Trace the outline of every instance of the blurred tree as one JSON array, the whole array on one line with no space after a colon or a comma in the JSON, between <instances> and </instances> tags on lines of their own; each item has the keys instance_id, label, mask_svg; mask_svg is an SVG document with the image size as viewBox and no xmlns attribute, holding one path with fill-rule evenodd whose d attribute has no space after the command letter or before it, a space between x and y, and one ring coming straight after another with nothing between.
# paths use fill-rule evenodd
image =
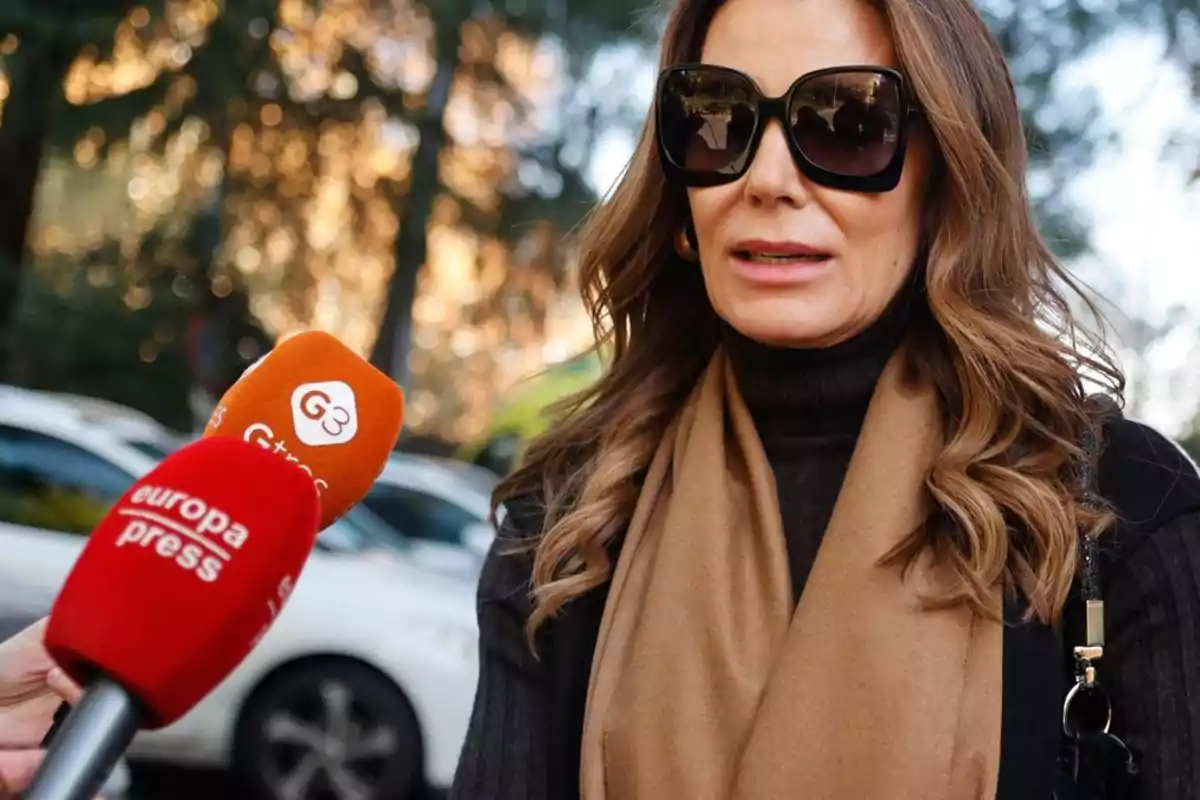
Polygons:
<instances>
[{"instance_id":1,"label":"blurred tree","mask_svg":"<svg viewBox=\"0 0 1200 800\"><path fill-rule=\"evenodd\" d=\"M249 312L247 292L236 279L219 273L214 281L216 293L197 294L194 289L196 239L209 236L203 214L195 219L153 230L138 239L135 252L118 240L107 240L83 254L59 253L43 258L39 269L30 271L15 322L14 382L33 388L72 392L107 399L137 408L178 430L193 430L196 423L192 395L196 375L210 394L219 397L255 359L270 349L271 341Z\"/></svg>"},{"instance_id":2,"label":"blurred tree","mask_svg":"<svg viewBox=\"0 0 1200 800\"><path fill-rule=\"evenodd\" d=\"M1194 461L1200 462L1200 418L1195 418L1193 421L1187 434L1177 440L1180 445Z\"/></svg>"},{"instance_id":3,"label":"blurred tree","mask_svg":"<svg viewBox=\"0 0 1200 800\"><path fill-rule=\"evenodd\" d=\"M1004 0L982 0L977 4L1004 49L1021 106L1029 146L1030 188L1043 234L1060 258L1072 258L1087 249L1087 228L1064 195L1072 179L1091 162L1096 143L1107 135L1094 95L1080 92L1064 98L1057 81L1062 71L1119 26L1140 20L1146 1L1085 4L1073 1L1048 3L1011 3Z\"/></svg>"},{"instance_id":4,"label":"blurred tree","mask_svg":"<svg viewBox=\"0 0 1200 800\"><path fill-rule=\"evenodd\" d=\"M71 62L49 86L62 86L48 146L83 169L108 170L127 186L130 232L121 239L123 259L140 251L137 241L170 215L191 218L207 205L205 231L182 243L191 256L177 264L197 298L245 285L248 309L273 335L308 326L329 328L406 384L411 350L419 421L431 419L438 403L444 420L490 405L482 384L499 369L524 370L543 336L559 291L570 279L559 241L595 198L585 178L597 135L612 125L635 127L644 111L627 91L630 82L611 70L598 88L595 72L623 47L648 60L662 14L639 16L630 0L428 0L162 0L134 5L113 0L79 5L79 15L53 18L46 11L70 0L7 2L0 9L0 31L18 32L0 43L0 54L29 53L39 30L71 43ZM1024 4L979 0L1010 58L1031 136L1033 188L1044 230L1062 256L1086 247L1086 232L1060 190L1092 156L1091 144L1104 135L1092 100L1055 91L1061 70L1120 23L1170 28L1179 54L1195 30L1195 1ZM5 138L13 109L26 107L13 88L0 129L0 164L30 165ZM0 231L29 214L0 207ZM8 82L19 79L19 63L4 61ZM77 232L59 225L45 241Z\"/></svg>"},{"instance_id":5,"label":"blurred tree","mask_svg":"<svg viewBox=\"0 0 1200 800\"><path fill-rule=\"evenodd\" d=\"M1179 444L1190 457L1195 461L1200 462L1200 438L1195 431L1194 431L1187 436L1177 440Z\"/></svg>"},{"instance_id":6,"label":"blurred tree","mask_svg":"<svg viewBox=\"0 0 1200 800\"><path fill-rule=\"evenodd\" d=\"M371 359L376 366L392 374L402 386L407 383L412 321L411 307L416 298L418 270L426 263L429 221L437 196L447 189L441 175L441 155L448 145L447 120L453 83L458 76L475 83L478 93L496 95L514 104L519 114L527 103L514 90L500 65L505 36L519 35L531 41L554 40L567 57L558 65L566 71L566 83L578 83L597 51L623 38L648 43L656 31L648 24L637 24L638 12L647 4L622 0L528 0L517 5L442 1L428 5L434 26L434 75L417 115L418 145L413 155L404 215L394 248L394 268L389 279L386 304ZM533 142L517 156L520 165L554 187L547 191L511 181L500 216L493 218L491 226L511 233L537 221L551 219L570 228L596 198L577 165L572 168L561 152L567 143L560 133L556 140ZM590 114L586 131L595 132L596 115Z\"/></svg>"},{"instance_id":7,"label":"blurred tree","mask_svg":"<svg viewBox=\"0 0 1200 800\"><path fill-rule=\"evenodd\" d=\"M182 241L182 262L176 266L177 288L186 287L184 294L189 301L184 340L185 350L193 381L189 398L197 427L205 424L219 400L253 361L270 350L274 342L251 312L249 294L239 276L217 268L217 259L221 244L222 194L215 190L207 199Z\"/></svg>"},{"instance_id":8,"label":"blurred tree","mask_svg":"<svg viewBox=\"0 0 1200 800\"><path fill-rule=\"evenodd\" d=\"M1180 66L1191 79L1193 104L1200 99L1200 0L1111 0L1101 3L1060 0L1044 3L1013 3L1006 0L979 0L978 5L1003 44L1023 107L1030 144L1032 184L1043 230L1061 257L1075 256L1087 249L1088 228L1064 196L1071 179L1092 162L1098 145L1114 141L1123 119L1104 119L1098 112L1096 98L1084 93L1062 91L1061 76L1074 62L1113 33L1134 28L1162 36L1164 63ZM1183 148L1197 168L1192 180L1200 180L1200 139L1179 130L1167 144L1177 154Z\"/></svg>"},{"instance_id":9,"label":"blurred tree","mask_svg":"<svg viewBox=\"0 0 1200 800\"><path fill-rule=\"evenodd\" d=\"M159 12L139 5L116 28L112 58L86 47L66 78L67 105L54 130L56 144L79 157L82 142L89 164L125 148L163 155L195 119L204 122L201 137L215 158L228 224L222 257L258 274L247 279L275 299L275 328L310 324L319 316L319 297L341 271L336 247L357 257L367 286L370 273L390 274L379 325L360 325L365 341L375 340L373 359L403 382L418 273L427 260L427 235L438 198L450 199L455 224L479 227L503 241L524 236L522 225L550 217L567 228L594 197L581 176L582 158L570 169L558 158L560 148L543 136L514 137L538 109L538 85L561 81L563 76L531 75L519 61L537 57L538 42L551 35L558 43L559 59L540 62L579 75L593 52L630 31L631 4L589 0L568 10L565 2L532 2L519 11L498 13L488 4L447 0L425 6L352 0L313 6L288 0L247 0L238 4L192 0L165 5ZM374 160L373 176L352 165L351 196L340 210L320 185L344 178L346 158ZM474 113L494 130L462 140L447 134L447 115L457 109L459 116ZM389 230L391 263L377 263L369 244ZM541 187L528 188L515 174L539 166ZM478 176L463 196L463 169ZM265 246L275 254L266 263L252 252ZM322 231L342 216L341 235ZM364 244L346 248L346 235ZM442 173L458 173L457 186Z\"/></svg>"},{"instance_id":10,"label":"blurred tree","mask_svg":"<svg viewBox=\"0 0 1200 800\"><path fill-rule=\"evenodd\" d=\"M153 235L130 270L117 242L109 242L79 258L62 256L27 274L23 296L15 321L14 380L21 386L95 396L138 408L177 430L191 430L192 421L187 399L191 378L184 348L188 304L186 286L169 265L179 250L169 239Z\"/></svg>"},{"instance_id":11,"label":"blurred tree","mask_svg":"<svg viewBox=\"0 0 1200 800\"><path fill-rule=\"evenodd\" d=\"M67 70L84 47L110 39L113 28L133 4L132 0L6 0L0 4L0 51L5 79L5 106L0 132L0 380L8 367L11 344L11 321L20 288L22 267L26 258L26 241L47 134L53 126L62 98L60 87Z\"/></svg>"}]
</instances>

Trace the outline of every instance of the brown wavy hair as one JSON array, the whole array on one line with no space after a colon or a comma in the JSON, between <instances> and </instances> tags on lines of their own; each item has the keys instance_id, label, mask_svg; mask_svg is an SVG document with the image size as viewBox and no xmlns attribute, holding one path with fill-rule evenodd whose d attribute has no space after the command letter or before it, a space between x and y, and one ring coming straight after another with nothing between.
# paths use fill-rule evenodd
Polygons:
<instances>
[{"instance_id":1,"label":"brown wavy hair","mask_svg":"<svg viewBox=\"0 0 1200 800\"><path fill-rule=\"evenodd\" d=\"M1120 397L1125 380L1101 341L1078 326L1064 292L1074 292L1097 320L1100 314L1076 282L1057 262L1037 232L1025 186L1026 145L1012 81L1000 47L968 0L877 0L889 21L896 52L937 151L927 215L931 222L921 265L927 335L916 339L914 362L938 388L947 434L946 444L925 482L946 524L918 529L890 558L909 562L927 546L943 555L959 580L949 596L929 599L939 605L965 603L994 618L999 614L991 589L1002 584L1028 601L1028 614L1044 621L1057 621L1074 576L1078 533L1099 533L1109 517L1080 507L1073 490L1072 471L1080 433L1094 425L1080 377L1085 372L1110 394ZM538 537L518 543L533 551L532 612L526 626L532 644L539 627L567 603L610 579L611 545L629 524L644 474L663 435L715 352L720 324L695 265L682 264L672 245L687 216L686 194L663 183L650 114L630 163L612 196L584 222L579 242L582 291L609 368L590 389L559 406L560 419L530 446L520 467L499 485L494 503L535 496L545 522ZM719 0L680 0L670 12L660 66L697 60Z\"/></svg>"}]
</instances>

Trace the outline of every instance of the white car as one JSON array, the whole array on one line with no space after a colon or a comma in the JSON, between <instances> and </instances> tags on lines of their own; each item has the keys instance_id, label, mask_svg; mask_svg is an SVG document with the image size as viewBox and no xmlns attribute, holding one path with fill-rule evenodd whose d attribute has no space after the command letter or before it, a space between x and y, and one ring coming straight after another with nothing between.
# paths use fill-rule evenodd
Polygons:
<instances>
[{"instance_id":1,"label":"white car","mask_svg":"<svg viewBox=\"0 0 1200 800\"><path fill-rule=\"evenodd\" d=\"M361 506L323 532L290 600L266 637L240 667L185 717L164 730L139 734L130 750L130 757L235 769L247 780L249 796L278 800L329 795L340 798L401 798L415 796L421 786L444 787L450 785L471 710L478 669L474 601L475 584L457 570L435 571L384 524ZM31 597L54 595L70 570L88 534L113 501L173 447L169 434L112 408L83 407L79 400L0 386L0 584Z\"/></svg>"},{"instance_id":2,"label":"white car","mask_svg":"<svg viewBox=\"0 0 1200 800\"><path fill-rule=\"evenodd\" d=\"M482 564L496 533L489 520L491 494L499 480L495 474L476 466L446 459L402 453L394 455L361 504L395 531L401 540L411 548L412 557L418 564L438 572L459 574L465 579L477 581ZM504 509L502 505L497 512L498 520L504 519Z\"/></svg>"}]
</instances>

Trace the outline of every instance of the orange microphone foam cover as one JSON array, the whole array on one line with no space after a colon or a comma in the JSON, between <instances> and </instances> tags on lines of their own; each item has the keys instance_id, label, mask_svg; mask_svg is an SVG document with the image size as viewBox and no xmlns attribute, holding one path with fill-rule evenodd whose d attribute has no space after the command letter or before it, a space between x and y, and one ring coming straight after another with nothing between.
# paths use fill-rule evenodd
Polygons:
<instances>
[{"instance_id":1,"label":"orange microphone foam cover","mask_svg":"<svg viewBox=\"0 0 1200 800\"><path fill-rule=\"evenodd\" d=\"M404 396L398 385L329 334L311 330L286 339L252 367L223 395L205 430L205 436L221 436L242 439L298 465L311 476L320 495L322 510L320 528L327 527L363 498L386 465L398 439L403 417Z\"/></svg>"}]
</instances>

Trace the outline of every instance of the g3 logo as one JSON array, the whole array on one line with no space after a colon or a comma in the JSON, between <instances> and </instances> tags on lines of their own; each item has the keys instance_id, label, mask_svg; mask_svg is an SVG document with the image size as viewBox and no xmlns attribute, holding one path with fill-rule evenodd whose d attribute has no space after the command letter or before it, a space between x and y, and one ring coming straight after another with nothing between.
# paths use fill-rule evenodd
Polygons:
<instances>
[{"instance_id":1,"label":"g3 logo","mask_svg":"<svg viewBox=\"0 0 1200 800\"><path fill-rule=\"evenodd\" d=\"M294 390L291 400L293 423L297 438L303 443L310 446L325 446L345 443L351 441L357 433L358 423L355 395L350 386L340 380L302 384Z\"/></svg>"},{"instance_id":2,"label":"g3 logo","mask_svg":"<svg viewBox=\"0 0 1200 800\"><path fill-rule=\"evenodd\" d=\"M343 406L334 406L332 398L325 392L313 389L309 391L300 397L299 406L301 413L309 419L320 424L325 433L332 437L340 436L347 425L351 423L352 419L351 413Z\"/></svg>"}]
</instances>

